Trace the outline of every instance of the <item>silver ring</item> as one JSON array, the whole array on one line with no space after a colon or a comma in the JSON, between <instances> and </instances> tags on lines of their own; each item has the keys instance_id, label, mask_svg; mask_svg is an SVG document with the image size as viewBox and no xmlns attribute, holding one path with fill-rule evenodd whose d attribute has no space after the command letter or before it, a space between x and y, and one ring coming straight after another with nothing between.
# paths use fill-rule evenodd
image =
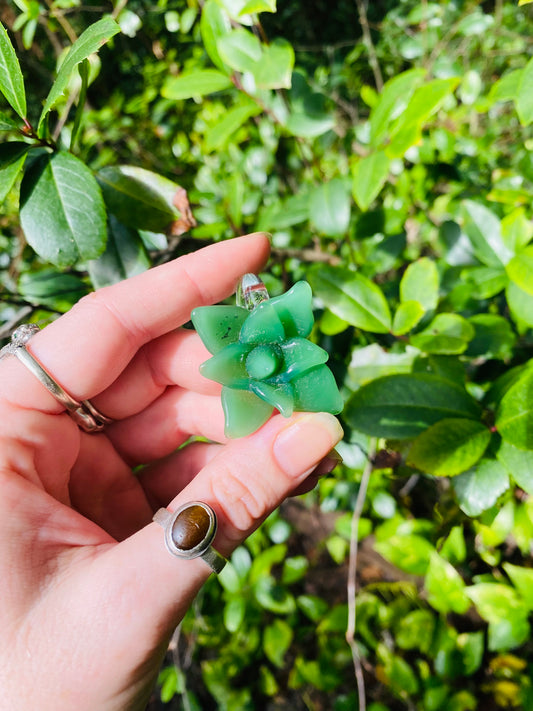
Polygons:
<instances>
[{"instance_id":1,"label":"silver ring","mask_svg":"<svg viewBox=\"0 0 533 711\"><path fill-rule=\"evenodd\" d=\"M18 327L11 336L11 342L0 350L0 360L8 355L15 355L38 379L48 390L65 408L76 424L86 432L98 432L113 421L101 413L87 400L79 402L69 395L65 390L26 348L26 343L41 329L35 324L25 324Z\"/></svg>"},{"instance_id":2,"label":"silver ring","mask_svg":"<svg viewBox=\"0 0 533 711\"><path fill-rule=\"evenodd\" d=\"M215 536L217 528L216 514L210 506L203 502L195 501L185 504L172 513L165 508L158 509L152 520L164 528L166 549L173 555L180 558L189 559L200 557L208 564L215 573L220 573L227 562L224 557L212 548L211 544Z\"/></svg>"}]
</instances>

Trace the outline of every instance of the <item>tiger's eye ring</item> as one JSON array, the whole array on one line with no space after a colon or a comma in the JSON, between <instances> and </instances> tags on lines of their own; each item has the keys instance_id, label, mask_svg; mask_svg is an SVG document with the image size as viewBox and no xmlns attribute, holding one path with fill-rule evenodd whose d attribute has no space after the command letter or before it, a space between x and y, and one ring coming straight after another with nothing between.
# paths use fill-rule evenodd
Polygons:
<instances>
[{"instance_id":1,"label":"tiger's eye ring","mask_svg":"<svg viewBox=\"0 0 533 711\"><path fill-rule=\"evenodd\" d=\"M208 564L215 573L220 573L227 562L225 558L212 548L211 544L215 536L217 528L217 521L215 513L209 505L203 502L195 501L185 504L172 513L165 508L161 508L155 513L153 520L164 528L166 549L173 555L180 558L189 559L200 557Z\"/></svg>"}]
</instances>

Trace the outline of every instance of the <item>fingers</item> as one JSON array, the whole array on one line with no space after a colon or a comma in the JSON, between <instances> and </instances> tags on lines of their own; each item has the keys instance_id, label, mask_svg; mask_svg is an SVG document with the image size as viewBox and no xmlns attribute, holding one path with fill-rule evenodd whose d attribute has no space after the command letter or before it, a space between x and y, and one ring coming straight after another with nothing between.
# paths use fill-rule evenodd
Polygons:
<instances>
[{"instance_id":1,"label":"fingers","mask_svg":"<svg viewBox=\"0 0 533 711\"><path fill-rule=\"evenodd\" d=\"M172 330L189 320L191 309L198 305L214 303L227 297L234 291L239 277L245 272L258 272L264 266L270 250L266 234L257 234L215 244L85 297L70 311L31 339L30 350L69 393L79 400L92 397L111 385L142 345ZM2 394L8 399L23 406L57 413L61 408L47 390L14 358L0 365L8 376L2 379Z\"/></svg>"},{"instance_id":2,"label":"fingers","mask_svg":"<svg viewBox=\"0 0 533 711\"><path fill-rule=\"evenodd\" d=\"M342 437L342 430L336 418L325 413L305 414L299 413L288 420L276 415L262 428L251 436L230 442L206 464L204 468L176 498L168 508L172 510L189 501L198 500L211 504L217 515L219 527L214 547L227 557L247 537L282 500L304 482L306 478ZM164 547L162 530L155 524L151 524L102 555L102 564L120 572L115 578L115 584L121 587L136 585L135 595L142 601L152 626L160 624L160 634L177 622L188 604L211 571L201 559L187 561L172 557Z\"/></svg>"}]
</instances>

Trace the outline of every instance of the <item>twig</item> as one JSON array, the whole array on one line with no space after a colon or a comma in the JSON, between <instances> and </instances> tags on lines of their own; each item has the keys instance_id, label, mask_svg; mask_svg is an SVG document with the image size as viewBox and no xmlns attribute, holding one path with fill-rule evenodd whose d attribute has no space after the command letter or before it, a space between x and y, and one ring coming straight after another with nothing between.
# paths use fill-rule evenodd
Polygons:
<instances>
[{"instance_id":1,"label":"twig","mask_svg":"<svg viewBox=\"0 0 533 711\"><path fill-rule=\"evenodd\" d=\"M116 20L119 15L126 6L128 2L128 0L119 0L115 8L111 14L111 17Z\"/></svg>"},{"instance_id":2,"label":"twig","mask_svg":"<svg viewBox=\"0 0 533 711\"><path fill-rule=\"evenodd\" d=\"M33 311L33 307L29 306L24 306L18 311L12 319L4 324L0 329L0 339L7 338L15 327L25 320Z\"/></svg>"},{"instance_id":3,"label":"twig","mask_svg":"<svg viewBox=\"0 0 533 711\"><path fill-rule=\"evenodd\" d=\"M369 481L373 468L373 460L376 450L376 439L372 437L370 441L366 465L363 472L355 505L351 521L351 532L347 587L348 609L348 620L346 632L346 639L351 651L358 691L359 711L366 711L366 696L362 666L358 646L355 640L356 622L356 600L357 584L356 580L358 547L358 529L365 501Z\"/></svg>"},{"instance_id":4,"label":"twig","mask_svg":"<svg viewBox=\"0 0 533 711\"><path fill-rule=\"evenodd\" d=\"M373 72L376 86L378 92L381 92L383 88L383 79L375 48L372 39L367 17L366 8L364 0L355 0L359 15L359 19L363 34L364 41L368 50L369 62Z\"/></svg>"}]
</instances>

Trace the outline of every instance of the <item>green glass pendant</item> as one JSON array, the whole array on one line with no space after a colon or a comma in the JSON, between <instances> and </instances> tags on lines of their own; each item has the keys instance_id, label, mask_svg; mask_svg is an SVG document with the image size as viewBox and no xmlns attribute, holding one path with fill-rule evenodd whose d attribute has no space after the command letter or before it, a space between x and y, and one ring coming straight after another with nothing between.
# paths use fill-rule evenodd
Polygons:
<instances>
[{"instance_id":1,"label":"green glass pendant","mask_svg":"<svg viewBox=\"0 0 533 711\"><path fill-rule=\"evenodd\" d=\"M222 401L225 417L225 435L232 438L244 436L253 432L263 425L276 409L287 418L295 411L329 412L336 415L343 409L343 402L332 373L325 364L328 359L327 352L307 339L313 327L312 294L309 284L304 281L297 282L286 294L270 299L262 282L256 275L247 274L242 279L238 289L236 306L217 305L195 308L191 315L192 321L204 344L213 356L200 366L200 372L207 378L222 384Z\"/></svg>"}]
</instances>

